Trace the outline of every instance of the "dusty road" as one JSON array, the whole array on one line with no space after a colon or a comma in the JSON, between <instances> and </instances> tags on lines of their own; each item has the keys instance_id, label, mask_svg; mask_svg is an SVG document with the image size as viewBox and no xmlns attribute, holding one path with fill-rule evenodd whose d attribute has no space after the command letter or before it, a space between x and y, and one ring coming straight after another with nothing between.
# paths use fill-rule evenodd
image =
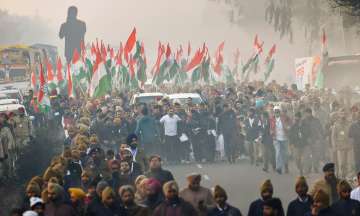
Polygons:
<instances>
[{"instance_id":1,"label":"dusty road","mask_svg":"<svg viewBox=\"0 0 360 216\"><path fill-rule=\"evenodd\" d=\"M296 197L295 191L295 186L294 186L297 175L295 168L288 174L281 175L274 173L266 173L262 171L260 167L251 166L248 162L244 161L237 164L230 165L226 164L189 165L169 166L164 168L171 170L179 183L180 187L186 187L186 181L185 176L190 173L195 172L201 173L204 176L202 181L203 185L210 188L218 184L224 187L228 194L229 198L229 203L239 208L243 214L247 214L250 203L259 197L259 185L267 178L271 179L274 186L274 195L282 199L284 209L287 209L288 202ZM310 185L319 175L311 174L308 179Z\"/></svg>"}]
</instances>

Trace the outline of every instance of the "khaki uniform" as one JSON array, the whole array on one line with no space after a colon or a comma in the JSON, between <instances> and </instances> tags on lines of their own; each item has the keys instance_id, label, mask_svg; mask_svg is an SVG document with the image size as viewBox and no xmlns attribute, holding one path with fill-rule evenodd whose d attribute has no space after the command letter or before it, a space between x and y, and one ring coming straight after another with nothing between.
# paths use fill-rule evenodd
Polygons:
<instances>
[{"instance_id":1,"label":"khaki uniform","mask_svg":"<svg viewBox=\"0 0 360 216\"><path fill-rule=\"evenodd\" d=\"M9 128L7 127L2 127L0 131L0 138L3 145L3 146L7 147L8 151L8 158L6 162L5 167L6 167L4 171L5 172L5 176L13 176L15 173L15 163L17 159L17 152L18 148L17 147L13 136Z\"/></svg>"},{"instance_id":2,"label":"khaki uniform","mask_svg":"<svg viewBox=\"0 0 360 216\"><path fill-rule=\"evenodd\" d=\"M31 121L27 116L19 117L21 116L16 116L15 120L16 124L14 131L16 139L17 146L21 149L25 148L29 142L30 141L30 137L32 134L33 130Z\"/></svg>"},{"instance_id":3,"label":"khaki uniform","mask_svg":"<svg viewBox=\"0 0 360 216\"><path fill-rule=\"evenodd\" d=\"M337 165L339 174L344 179L349 172L350 170L350 160L351 146L348 137L350 125L349 121L345 121L337 120L334 125L333 125L331 134L332 140L332 146L334 153L336 156L336 161L335 161Z\"/></svg>"}]
</instances>

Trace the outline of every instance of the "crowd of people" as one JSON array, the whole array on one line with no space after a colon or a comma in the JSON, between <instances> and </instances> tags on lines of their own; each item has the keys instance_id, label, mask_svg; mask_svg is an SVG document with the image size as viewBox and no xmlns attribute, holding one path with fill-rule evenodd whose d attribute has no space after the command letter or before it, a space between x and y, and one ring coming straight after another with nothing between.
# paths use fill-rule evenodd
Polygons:
<instances>
[{"instance_id":1,"label":"crowd of people","mask_svg":"<svg viewBox=\"0 0 360 216\"><path fill-rule=\"evenodd\" d=\"M249 160L254 167L262 167L263 172L275 172L281 175L296 171L300 177L296 180L295 189L297 196L288 206L287 211L283 208L281 200L273 196L274 190L270 179L264 181L260 188L260 198L251 203L248 210L248 216L287 216L360 215L360 191L359 186L353 190L349 180L356 176L360 187L360 154L360 109L349 87L337 92L328 89L316 90L307 85L304 91L298 90L296 85L279 85L274 81L266 85L262 82L253 82L225 87L223 84L197 87L187 86L176 88L167 85L157 90L167 93L176 92L197 92L204 98L204 102L196 105L190 97L185 104L165 97L148 104L130 104L130 98L134 92L115 92L98 99L91 99L84 97L68 98L53 92L51 99L52 111L48 116L58 113L62 118L56 121L64 130L65 138L62 153L54 157L43 175L34 177L29 181L21 208L13 210L12 215L26 215L64 216L79 215L91 216L124 215L135 216L148 215L161 216L224 215L233 216L242 215L239 209L230 205L227 200L227 193L219 184L210 189L201 186L202 174L192 173L187 176L188 186L181 191L171 171L162 168L162 164L213 163L237 163L241 160ZM309 186L304 175L323 172L323 177ZM37 112L33 114L39 119L50 119ZM291 170L289 164L293 160L298 170ZM156 91L150 87L144 91ZM4 123L2 128L10 128ZM32 110L30 102L27 109ZM4 156L2 161L8 160Z\"/></svg>"}]
</instances>

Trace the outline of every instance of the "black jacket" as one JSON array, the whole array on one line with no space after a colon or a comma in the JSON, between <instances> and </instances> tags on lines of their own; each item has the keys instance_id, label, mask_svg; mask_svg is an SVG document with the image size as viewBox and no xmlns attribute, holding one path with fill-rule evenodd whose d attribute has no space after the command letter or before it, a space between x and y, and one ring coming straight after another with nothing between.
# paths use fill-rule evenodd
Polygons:
<instances>
[{"instance_id":1,"label":"black jacket","mask_svg":"<svg viewBox=\"0 0 360 216\"><path fill-rule=\"evenodd\" d=\"M304 216L306 213L311 211L312 198L309 196L308 195L308 199L306 202L302 202L297 198L289 203L286 216Z\"/></svg>"},{"instance_id":2,"label":"black jacket","mask_svg":"<svg viewBox=\"0 0 360 216\"><path fill-rule=\"evenodd\" d=\"M300 122L295 122L291 127L289 131L289 138L290 144L294 145L297 148L302 148L307 145L307 141L306 139L307 135L307 131L304 127L304 125Z\"/></svg>"},{"instance_id":3,"label":"black jacket","mask_svg":"<svg viewBox=\"0 0 360 216\"><path fill-rule=\"evenodd\" d=\"M351 199L347 200L341 199L340 200L334 203L331 207L332 210L336 215L341 216L360 216L360 202L356 200Z\"/></svg>"},{"instance_id":4,"label":"black jacket","mask_svg":"<svg viewBox=\"0 0 360 216\"><path fill-rule=\"evenodd\" d=\"M174 180L174 178L171 172L167 170L163 170L162 168L156 171L153 171L151 170L145 174L148 178L154 178L158 180L161 184L162 185L164 185L166 182Z\"/></svg>"},{"instance_id":5,"label":"black jacket","mask_svg":"<svg viewBox=\"0 0 360 216\"><path fill-rule=\"evenodd\" d=\"M230 205L226 205L226 207L222 210L221 210L217 207L210 209L207 215L210 216L242 216L240 210Z\"/></svg>"},{"instance_id":6,"label":"black jacket","mask_svg":"<svg viewBox=\"0 0 360 216\"><path fill-rule=\"evenodd\" d=\"M252 124L250 124L249 118L246 119L244 123L245 124L246 134L246 140L252 142L259 137L261 130L262 132L262 127L260 119L256 117L255 116Z\"/></svg>"},{"instance_id":7,"label":"black jacket","mask_svg":"<svg viewBox=\"0 0 360 216\"><path fill-rule=\"evenodd\" d=\"M86 210L85 216L126 216L126 214L125 209L121 207L120 203L116 201L114 201L113 205L109 208L105 207L102 202L101 203L100 197L96 196L92 202L91 202Z\"/></svg>"},{"instance_id":8,"label":"black jacket","mask_svg":"<svg viewBox=\"0 0 360 216\"><path fill-rule=\"evenodd\" d=\"M221 132L224 136L227 134L231 134L236 132L237 125L236 124L236 115L234 111L233 110L229 110L231 111L223 112L219 117L219 118L218 128L220 131L219 135Z\"/></svg>"}]
</instances>

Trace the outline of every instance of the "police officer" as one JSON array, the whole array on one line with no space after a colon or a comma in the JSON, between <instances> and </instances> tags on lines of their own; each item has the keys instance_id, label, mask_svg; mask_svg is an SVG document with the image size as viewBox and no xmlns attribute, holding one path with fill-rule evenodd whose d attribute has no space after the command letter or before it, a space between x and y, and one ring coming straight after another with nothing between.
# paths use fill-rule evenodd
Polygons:
<instances>
[{"instance_id":1,"label":"police officer","mask_svg":"<svg viewBox=\"0 0 360 216\"><path fill-rule=\"evenodd\" d=\"M25 109L22 107L21 106L18 110L18 114L15 118L16 126L14 130L16 140L16 144L20 149L24 149L28 144L30 141L31 136L32 138L33 133L33 129L31 120L27 117L29 116L25 116Z\"/></svg>"},{"instance_id":2,"label":"police officer","mask_svg":"<svg viewBox=\"0 0 360 216\"><path fill-rule=\"evenodd\" d=\"M339 173L340 177L344 178L349 170L349 163L348 161L350 157L351 146L348 139L350 124L346 117L346 115L344 111L339 112L339 113L338 117L333 126L331 135L332 137L332 146L337 157L337 161Z\"/></svg>"}]
</instances>

